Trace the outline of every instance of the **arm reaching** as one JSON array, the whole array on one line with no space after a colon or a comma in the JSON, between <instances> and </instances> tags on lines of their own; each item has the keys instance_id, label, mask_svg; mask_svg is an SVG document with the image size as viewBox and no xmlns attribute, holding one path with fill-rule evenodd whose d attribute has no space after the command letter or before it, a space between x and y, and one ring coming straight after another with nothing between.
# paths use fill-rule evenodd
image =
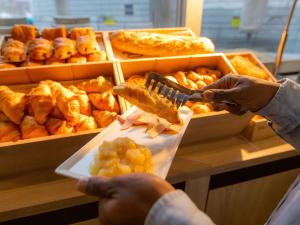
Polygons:
<instances>
[{"instance_id":1,"label":"arm reaching","mask_svg":"<svg viewBox=\"0 0 300 225\"><path fill-rule=\"evenodd\" d=\"M221 100L229 100L238 104L234 107L221 103L213 103L214 110L227 110L232 113L239 114L248 110L265 117L271 121L271 125L275 132L279 134L283 138L297 149L300 149L300 105L296 99L300 99L300 85L290 80L286 79L279 81L278 83L270 82L245 76L233 75L228 75L213 83L203 88L204 91L203 96L203 100L210 102L217 102Z\"/></svg>"}]
</instances>

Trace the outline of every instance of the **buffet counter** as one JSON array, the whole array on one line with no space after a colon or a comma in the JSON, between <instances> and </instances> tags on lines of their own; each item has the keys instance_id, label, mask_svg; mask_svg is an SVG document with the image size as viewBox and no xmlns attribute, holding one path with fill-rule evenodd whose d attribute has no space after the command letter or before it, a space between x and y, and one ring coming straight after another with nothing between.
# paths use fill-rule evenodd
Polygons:
<instances>
[{"instance_id":1,"label":"buffet counter","mask_svg":"<svg viewBox=\"0 0 300 225\"><path fill-rule=\"evenodd\" d=\"M299 162L300 155L288 144L275 135L271 137L257 141L251 142L239 135L228 138L213 141L181 146L174 160L167 179L177 187L185 190L201 210L205 210L218 224L226 224L226 217L224 217L224 204L228 204L227 210L228 218L234 212L240 214L235 224L249 224L248 219L250 215L260 224L269 214L283 195L290 184L300 171ZM4 224L59 224L70 224L94 218L97 216L96 198L84 195L76 190L76 181L58 176L54 174L55 164L52 167L30 171L25 171L17 176L2 178L0 184L1 189L0 194L1 201L0 206L0 221ZM243 205L247 206L247 201L256 202L252 200L264 201L265 205L255 204L245 211ZM58 160L64 155L57 153ZM79 148L81 143L77 143ZM244 195L242 199L240 195Z\"/></svg>"}]
</instances>

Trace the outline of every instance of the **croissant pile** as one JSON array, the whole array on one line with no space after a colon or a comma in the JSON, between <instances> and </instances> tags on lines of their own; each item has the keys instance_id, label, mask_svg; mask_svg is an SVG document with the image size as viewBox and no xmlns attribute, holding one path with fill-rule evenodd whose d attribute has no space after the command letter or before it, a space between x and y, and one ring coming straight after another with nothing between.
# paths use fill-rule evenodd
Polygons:
<instances>
[{"instance_id":1,"label":"croissant pile","mask_svg":"<svg viewBox=\"0 0 300 225\"><path fill-rule=\"evenodd\" d=\"M212 69L205 67L199 67L187 72L182 71L178 71L172 74L165 74L166 78L167 78L186 87L190 89L196 90L200 89L224 76L219 70ZM205 113L212 112L213 110L212 106L208 103L200 102L192 103L194 102L187 102L186 105L188 107L196 114L200 114ZM144 86L146 79L146 75L133 75L127 79L127 82L133 84L137 85Z\"/></svg>"},{"instance_id":2,"label":"croissant pile","mask_svg":"<svg viewBox=\"0 0 300 225\"><path fill-rule=\"evenodd\" d=\"M15 141L22 139L26 139L59 134L69 134L81 131L106 127L116 119L119 112L120 112L119 105L112 90L113 86L111 82L102 76L66 87L57 82L49 80L44 80L39 83L27 93L16 92L5 86L0 86L0 142Z\"/></svg>"},{"instance_id":3,"label":"croissant pile","mask_svg":"<svg viewBox=\"0 0 300 225\"><path fill-rule=\"evenodd\" d=\"M106 53L100 49L97 39L92 27L73 28L68 32L67 27L55 27L45 28L40 35L37 28L32 25L17 24L11 29L12 38L7 41L2 47L1 52L0 69L19 67L17 66L28 67L46 65L51 65L69 63L82 63L102 61L106 61Z\"/></svg>"}]
</instances>

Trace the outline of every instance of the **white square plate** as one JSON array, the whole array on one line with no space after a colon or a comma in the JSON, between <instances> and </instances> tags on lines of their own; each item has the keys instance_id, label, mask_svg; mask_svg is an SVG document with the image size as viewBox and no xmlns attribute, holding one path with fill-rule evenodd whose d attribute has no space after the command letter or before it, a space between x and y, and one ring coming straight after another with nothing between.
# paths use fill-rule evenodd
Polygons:
<instances>
[{"instance_id":1,"label":"white square plate","mask_svg":"<svg viewBox=\"0 0 300 225\"><path fill-rule=\"evenodd\" d=\"M94 155L98 153L99 146L105 141L111 141L119 137L127 137L135 141L137 144L146 146L151 150L153 163L154 173L155 174L165 179L179 145L182 139L183 135L192 116L192 111L183 109L179 109L179 117L185 122L179 133L174 135L166 134L161 134L153 139L149 137L147 133L145 132L146 128L145 126L135 126L122 131L120 123L116 120L74 154L54 170L57 173L69 177L77 179L84 177L91 176L89 172L89 168L94 159ZM141 111L141 110L135 107L131 107L124 115L126 117L131 114Z\"/></svg>"}]
</instances>

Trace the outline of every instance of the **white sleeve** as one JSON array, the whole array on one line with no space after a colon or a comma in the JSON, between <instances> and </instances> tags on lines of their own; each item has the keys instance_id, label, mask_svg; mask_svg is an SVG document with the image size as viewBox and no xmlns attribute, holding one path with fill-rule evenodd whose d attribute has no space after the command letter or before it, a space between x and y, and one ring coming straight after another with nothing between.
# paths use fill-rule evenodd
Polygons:
<instances>
[{"instance_id":1,"label":"white sleeve","mask_svg":"<svg viewBox=\"0 0 300 225\"><path fill-rule=\"evenodd\" d=\"M212 221L206 214L199 210L196 206L183 191L177 190L169 193L161 197L153 206L149 212L145 221L145 225L215 225Z\"/></svg>"}]
</instances>

